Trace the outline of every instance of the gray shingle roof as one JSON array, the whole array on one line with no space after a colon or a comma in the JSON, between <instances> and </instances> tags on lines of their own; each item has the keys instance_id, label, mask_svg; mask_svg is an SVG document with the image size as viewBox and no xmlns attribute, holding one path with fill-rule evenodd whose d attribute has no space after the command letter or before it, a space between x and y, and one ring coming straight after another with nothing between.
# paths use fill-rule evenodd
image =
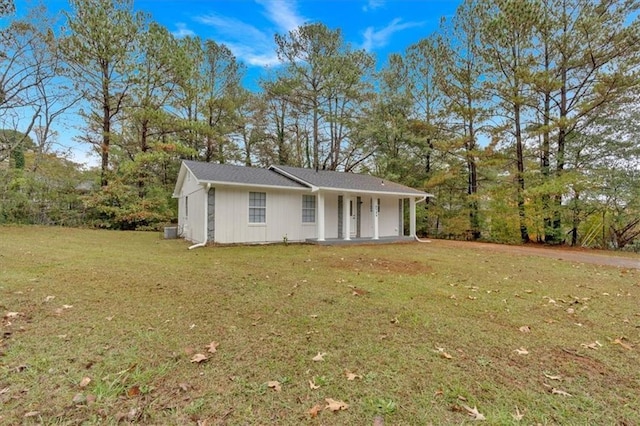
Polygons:
<instances>
[{"instance_id":1,"label":"gray shingle roof","mask_svg":"<svg viewBox=\"0 0 640 426\"><path fill-rule=\"evenodd\" d=\"M312 186L325 189L396 194L403 194L417 196L427 195L426 193L394 182L369 175L331 171L317 171L310 169L285 166L273 166L268 169L184 160L184 164L195 176L199 181L208 182L230 183L235 184L298 188L308 188Z\"/></svg>"},{"instance_id":2,"label":"gray shingle roof","mask_svg":"<svg viewBox=\"0 0 640 426\"><path fill-rule=\"evenodd\" d=\"M314 186L326 189L342 189L346 190L415 195L426 195L426 193L394 182L369 175L322 170L318 171L311 169L299 168L287 166L272 166L272 168L278 169Z\"/></svg>"},{"instance_id":3,"label":"gray shingle roof","mask_svg":"<svg viewBox=\"0 0 640 426\"><path fill-rule=\"evenodd\" d=\"M208 182L216 182L268 186L303 188L306 186L266 169L223 164L219 164L184 160L185 165L195 176L198 180Z\"/></svg>"}]
</instances>

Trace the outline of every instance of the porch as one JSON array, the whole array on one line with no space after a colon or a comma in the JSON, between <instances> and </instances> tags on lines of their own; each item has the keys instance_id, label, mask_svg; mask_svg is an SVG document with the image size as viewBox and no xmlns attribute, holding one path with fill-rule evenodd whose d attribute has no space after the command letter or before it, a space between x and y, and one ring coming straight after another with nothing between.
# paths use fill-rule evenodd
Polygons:
<instances>
[{"instance_id":1,"label":"porch","mask_svg":"<svg viewBox=\"0 0 640 426\"><path fill-rule=\"evenodd\" d=\"M348 240L341 238L329 238L319 241L318 239L314 238L307 239L305 242L309 244L328 246L339 245L357 245L380 244L403 243L409 243L415 241L415 238L411 236L389 236L385 237L379 237L378 239L366 238L357 238L353 237Z\"/></svg>"}]
</instances>

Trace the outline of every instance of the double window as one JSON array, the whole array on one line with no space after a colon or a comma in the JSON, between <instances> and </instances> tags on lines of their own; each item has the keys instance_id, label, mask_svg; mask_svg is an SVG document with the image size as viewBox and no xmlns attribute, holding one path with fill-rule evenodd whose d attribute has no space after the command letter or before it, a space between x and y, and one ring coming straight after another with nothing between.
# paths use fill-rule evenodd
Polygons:
<instances>
[{"instance_id":1,"label":"double window","mask_svg":"<svg viewBox=\"0 0 640 426\"><path fill-rule=\"evenodd\" d=\"M266 223L266 193L262 192L249 192L249 223L257 223L262 224Z\"/></svg>"},{"instance_id":2,"label":"double window","mask_svg":"<svg viewBox=\"0 0 640 426\"><path fill-rule=\"evenodd\" d=\"M313 195L302 195L302 223L315 223L316 219L316 197Z\"/></svg>"}]
</instances>

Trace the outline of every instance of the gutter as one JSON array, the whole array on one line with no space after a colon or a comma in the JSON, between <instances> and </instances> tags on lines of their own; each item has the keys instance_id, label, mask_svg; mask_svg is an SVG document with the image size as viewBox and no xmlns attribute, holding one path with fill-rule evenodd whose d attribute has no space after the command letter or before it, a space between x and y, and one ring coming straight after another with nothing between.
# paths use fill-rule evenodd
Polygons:
<instances>
[{"instance_id":1,"label":"gutter","mask_svg":"<svg viewBox=\"0 0 640 426\"><path fill-rule=\"evenodd\" d=\"M187 248L190 250L197 248L206 246L208 238L208 199L205 199L204 206L204 229L203 227L204 233L203 242L195 244ZM211 186L208 182L206 186L206 192L205 190L206 197L208 197L208 193Z\"/></svg>"}]
</instances>

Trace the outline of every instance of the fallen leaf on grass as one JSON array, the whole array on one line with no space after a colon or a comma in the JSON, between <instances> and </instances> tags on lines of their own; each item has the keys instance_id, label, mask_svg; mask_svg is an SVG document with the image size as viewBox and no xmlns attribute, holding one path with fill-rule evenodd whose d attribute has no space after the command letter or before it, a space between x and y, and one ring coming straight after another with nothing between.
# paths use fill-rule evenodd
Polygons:
<instances>
[{"instance_id":1,"label":"fallen leaf on grass","mask_svg":"<svg viewBox=\"0 0 640 426\"><path fill-rule=\"evenodd\" d=\"M274 389L276 392L280 392L282 389L280 382L276 381L268 381L267 383L267 387L270 388Z\"/></svg>"},{"instance_id":2,"label":"fallen leaf on grass","mask_svg":"<svg viewBox=\"0 0 640 426\"><path fill-rule=\"evenodd\" d=\"M84 377L80 382L79 384L80 388L84 388L89 385L90 381L91 383L91 378L88 377Z\"/></svg>"},{"instance_id":3,"label":"fallen leaf on grass","mask_svg":"<svg viewBox=\"0 0 640 426\"><path fill-rule=\"evenodd\" d=\"M348 409L349 405L345 403L342 401L338 401L331 398L327 398L324 400L328 403L327 404L324 409L329 409L329 410L334 412Z\"/></svg>"},{"instance_id":4,"label":"fallen leaf on grass","mask_svg":"<svg viewBox=\"0 0 640 426\"><path fill-rule=\"evenodd\" d=\"M23 315L19 312L7 312L4 317L4 319L9 319L16 318L21 315Z\"/></svg>"},{"instance_id":5,"label":"fallen leaf on grass","mask_svg":"<svg viewBox=\"0 0 640 426\"><path fill-rule=\"evenodd\" d=\"M434 352L439 353L441 357L442 357L446 359L451 359L453 358L450 354L446 352L444 348L439 347L438 346Z\"/></svg>"},{"instance_id":6,"label":"fallen leaf on grass","mask_svg":"<svg viewBox=\"0 0 640 426\"><path fill-rule=\"evenodd\" d=\"M611 343L616 344L617 344L624 348L628 350L632 350L632 346L623 342L624 337L620 337L622 338L617 338Z\"/></svg>"},{"instance_id":7,"label":"fallen leaf on grass","mask_svg":"<svg viewBox=\"0 0 640 426\"><path fill-rule=\"evenodd\" d=\"M550 380L562 380L562 377L559 375L550 375L546 373L544 373L544 376Z\"/></svg>"},{"instance_id":8,"label":"fallen leaf on grass","mask_svg":"<svg viewBox=\"0 0 640 426\"><path fill-rule=\"evenodd\" d=\"M80 405L86 403L86 396L80 392L73 397L72 402L77 405Z\"/></svg>"},{"instance_id":9,"label":"fallen leaf on grass","mask_svg":"<svg viewBox=\"0 0 640 426\"><path fill-rule=\"evenodd\" d=\"M516 413L514 414L512 414L512 416L515 421L519 421L523 419L524 415L519 410L517 406L514 408L516 409Z\"/></svg>"},{"instance_id":10,"label":"fallen leaf on grass","mask_svg":"<svg viewBox=\"0 0 640 426\"><path fill-rule=\"evenodd\" d=\"M312 417L310 418L314 418L318 416L318 414L322 409L322 407L318 404L317 404L307 411L307 413Z\"/></svg>"},{"instance_id":11,"label":"fallen leaf on grass","mask_svg":"<svg viewBox=\"0 0 640 426\"><path fill-rule=\"evenodd\" d=\"M312 360L317 362L320 361L324 361L324 356L326 356L326 353L320 353L320 351L317 355L312 358Z\"/></svg>"},{"instance_id":12,"label":"fallen leaf on grass","mask_svg":"<svg viewBox=\"0 0 640 426\"><path fill-rule=\"evenodd\" d=\"M552 388L551 393L563 396L571 397L572 395L567 392L566 391L555 388Z\"/></svg>"},{"instance_id":13,"label":"fallen leaf on grass","mask_svg":"<svg viewBox=\"0 0 640 426\"><path fill-rule=\"evenodd\" d=\"M207 360L208 359L205 355L198 353L191 358L190 362L193 363L201 363Z\"/></svg>"},{"instance_id":14,"label":"fallen leaf on grass","mask_svg":"<svg viewBox=\"0 0 640 426\"><path fill-rule=\"evenodd\" d=\"M45 297L44 302L48 302L56 298L54 297L56 296L50 296L52 295Z\"/></svg>"},{"instance_id":15,"label":"fallen leaf on grass","mask_svg":"<svg viewBox=\"0 0 640 426\"><path fill-rule=\"evenodd\" d=\"M522 333L527 333L531 332L531 328L527 325L523 326L522 325L519 329L519 331L524 332Z\"/></svg>"},{"instance_id":16,"label":"fallen leaf on grass","mask_svg":"<svg viewBox=\"0 0 640 426\"><path fill-rule=\"evenodd\" d=\"M518 349L513 350L519 355L527 355L530 353L524 348L522 347Z\"/></svg>"},{"instance_id":17,"label":"fallen leaf on grass","mask_svg":"<svg viewBox=\"0 0 640 426\"><path fill-rule=\"evenodd\" d=\"M127 396L131 398L134 397L139 396L141 392L139 387L138 385L134 385L127 390Z\"/></svg>"},{"instance_id":18,"label":"fallen leaf on grass","mask_svg":"<svg viewBox=\"0 0 640 426\"><path fill-rule=\"evenodd\" d=\"M470 417L474 420L483 421L481 420L486 420L485 416L476 409L478 408L474 406L473 409L468 406L464 404L460 404L467 412Z\"/></svg>"},{"instance_id":19,"label":"fallen leaf on grass","mask_svg":"<svg viewBox=\"0 0 640 426\"><path fill-rule=\"evenodd\" d=\"M596 341L588 344L581 344L582 347L591 349L596 350L600 347L604 346L598 341Z\"/></svg>"},{"instance_id":20,"label":"fallen leaf on grass","mask_svg":"<svg viewBox=\"0 0 640 426\"><path fill-rule=\"evenodd\" d=\"M354 373L348 372L350 371L345 371L345 374L348 381L352 381L356 379L357 378L362 378L362 376Z\"/></svg>"},{"instance_id":21,"label":"fallen leaf on grass","mask_svg":"<svg viewBox=\"0 0 640 426\"><path fill-rule=\"evenodd\" d=\"M69 309L73 308L73 305L68 305L66 304L61 307L64 309Z\"/></svg>"},{"instance_id":22,"label":"fallen leaf on grass","mask_svg":"<svg viewBox=\"0 0 640 426\"><path fill-rule=\"evenodd\" d=\"M39 411L29 411L31 412L27 412L24 416L26 418L38 416L40 414Z\"/></svg>"},{"instance_id":23,"label":"fallen leaf on grass","mask_svg":"<svg viewBox=\"0 0 640 426\"><path fill-rule=\"evenodd\" d=\"M1 395L8 392L10 388L9 387L5 387L7 388L0 389L0 395Z\"/></svg>"},{"instance_id":24,"label":"fallen leaf on grass","mask_svg":"<svg viewBox=\"0 0 640 426\"><path fill-rule=\"evenodd\" d=\"M315 382L314 381L310 379L308 382L309 382L310 389L314 390L320 388L320 386L315 384Z\"/></svg>"},{"instance_id":25,"label":"fallen leaf on grass","mask_svg":"<svg viewBox=\"0 0 640 426\"><path fill-rule=\"evenodd\" d=\"M353 287L352 290L353 290L352 293L353 296L363 296L368 294L370 292L365 290Z\"/></svg>"},{"instance_id":26,"label":"fallen leaf on grass","mask_svg":"<svg viewBox=\"0 0 640 426\"><path fill-rule=\"evenodd\" d=\"M208 352L211 353L215 353L217 350L218 345L219 347L219 343L213 341L208 345L206 347Z\"/></svg>"}]
</instances>

